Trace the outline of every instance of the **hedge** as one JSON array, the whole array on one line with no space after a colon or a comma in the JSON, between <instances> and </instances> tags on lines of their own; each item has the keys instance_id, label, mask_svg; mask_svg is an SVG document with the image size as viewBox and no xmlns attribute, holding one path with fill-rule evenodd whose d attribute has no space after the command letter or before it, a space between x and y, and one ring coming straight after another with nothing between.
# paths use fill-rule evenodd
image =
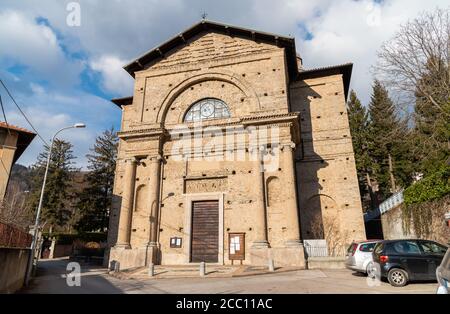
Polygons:
<instances>
[{"instance_id":1,"label":"hedge","mask_svg":"<svg viewBox=\"0 0 450 314\"><path fill-rule=\"evenodd\" d=\"M54 233L53 234L45 233L42 235L45 237L52 238L56 238L57 244L65 245L69 245L73 243L75 240L79 240L85 242L106 242L107 238L107 233L98 233L91 232L87 233L74 234Z\"/></svg>"},{"instance_id":2,"label":"hedge","mask_svg":"<svg viewBox=\"0 0 450 314\"><path fill-rule=\"evenodd\" d=\"M405 190L404 195L405 206L424 203L430 201L440 199L446 195L450 193L450 165L445 165L440 167L437 171L418 182L414 184Z\"/></svg>"}]
</instances>

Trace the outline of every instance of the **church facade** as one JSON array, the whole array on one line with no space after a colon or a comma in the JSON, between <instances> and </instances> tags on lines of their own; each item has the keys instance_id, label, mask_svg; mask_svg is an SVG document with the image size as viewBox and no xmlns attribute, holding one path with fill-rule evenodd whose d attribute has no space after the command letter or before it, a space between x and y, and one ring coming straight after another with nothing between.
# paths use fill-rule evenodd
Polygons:
<instances>
[{"instance_id":1,"label":"church facade","mask_svg":"<svg viewBox=\"0 0 450 314\"><path fill-rule=\"evenodd\" d=\"M107 253L109 261L119 261L121 269L155 264L176 265L195 263L266 265L270 258L279 266L305 266L304 240L325 238L330 246L343 248L353 240L363 240L365 235L352 142L345 103L348 92L352 68L350 64L304 71L301 58L296 52L295 39L207 21L202 21L127 65L125 69L135 78L134 96L112 101L122 108L122 123L108 239L109 247Z\"/></svg>"}]
</instances>

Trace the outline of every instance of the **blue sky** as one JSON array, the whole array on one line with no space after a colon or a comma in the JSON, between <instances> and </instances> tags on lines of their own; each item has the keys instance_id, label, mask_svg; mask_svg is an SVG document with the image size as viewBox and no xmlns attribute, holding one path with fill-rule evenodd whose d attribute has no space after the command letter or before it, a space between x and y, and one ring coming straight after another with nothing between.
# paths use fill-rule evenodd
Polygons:
<instances>
[{"instance_id":1,"label":"blue sky","mask_svg":"<svg viewBox=\"0 0 450 314\"><path fill-rule=\"evenodd\" d=\"M109 101L111 98L132 95L133 79L121 68L129 61L200 20L203 11L208 14L208 19L285 35L295 36L298 52L302 55L306 68L355 62L352 85L365 104L369 100L372 79L371 66L376 63L376 50L397 31L400 24L415 16L425 9L448 6L447 1L441 0L420 1L416 0L334 0L283 0L279 1L261 0L235 0L225 1L203 0L91 0L69 1L40 0L39 5L33 0L2 0L0 11L0 75L42 136L48 140L58 128L81 121L88 125L88 129L67 131L62 137L73 142L78 167L86 167L86 155L97 137L105 128L120 128L121 110ZM0 89L9 122L30 129L4 91ZM73 28L67 24L67 5L71 2L79 2L81 10L81 25ZM37 138L18 162L27 165L33 164L42 146L42 142Z\"/></svg>"}]
</instances>

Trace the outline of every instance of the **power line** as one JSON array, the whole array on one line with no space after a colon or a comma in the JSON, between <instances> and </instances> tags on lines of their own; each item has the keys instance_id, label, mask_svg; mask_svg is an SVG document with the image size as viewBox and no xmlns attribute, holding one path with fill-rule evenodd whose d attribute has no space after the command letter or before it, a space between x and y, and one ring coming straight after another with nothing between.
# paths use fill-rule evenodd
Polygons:
<instances>
[{"instance_id":1,"label":"power line","mask_svg":"<svg viewBox=\"0 0 450 314\"><path fill-rule=\"evenodd\" d=\"M2 99L0 94L0 103L2 111L6 126L7 126L8 134L11 135L11 133L7 120L6 115L3 104Z\"/></svg>"},{"instance_id":2,"label":"power line","mask_svg":"<svg viewBox=\"0 0 450 314\"><path fill-rule=\"evenodd\" d=\"M24 117L33 130L35 132L45 145L48 145L46 141L44 139L39 133L28 118L22 110L11 94L3 81L3 80L0 79L0 82L6 91L8 95L16 106L20 112Z\"/></svg>"}]
</instances>

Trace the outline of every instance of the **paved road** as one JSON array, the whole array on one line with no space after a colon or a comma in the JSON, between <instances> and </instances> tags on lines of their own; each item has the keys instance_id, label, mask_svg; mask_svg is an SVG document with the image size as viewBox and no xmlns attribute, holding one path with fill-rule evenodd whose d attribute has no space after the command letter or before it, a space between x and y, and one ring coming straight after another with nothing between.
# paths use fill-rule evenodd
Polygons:
<instances>
[{"instance_id":1,"label":"paved road","mask_svg":"<svg viewBox=\"0 0 450 314\"><path fill-rule=\"evenodd\" d=\"M411 284L402 288L395 288L386 283L374 286L369 286L366 277L358 276L346 270L330 270L326 271L308 270L285 273L233 278L150 279L146 280L119 280L108 275L104 269L82 267L81 280L81 287L71 287L66 284L66 267L69 261L64 259L40 261L38 275L28 288L23 289L21 293L91 294L99 293L110 294L120 294L124 293L145 294L177 293L182 294L198 293L202 294L217 293L225 294L240 293L259 293L263 294L284 293L369 293L373 294L388 293L435 293L437 284L429 283Z\"/></svg>"}]
</instances>

